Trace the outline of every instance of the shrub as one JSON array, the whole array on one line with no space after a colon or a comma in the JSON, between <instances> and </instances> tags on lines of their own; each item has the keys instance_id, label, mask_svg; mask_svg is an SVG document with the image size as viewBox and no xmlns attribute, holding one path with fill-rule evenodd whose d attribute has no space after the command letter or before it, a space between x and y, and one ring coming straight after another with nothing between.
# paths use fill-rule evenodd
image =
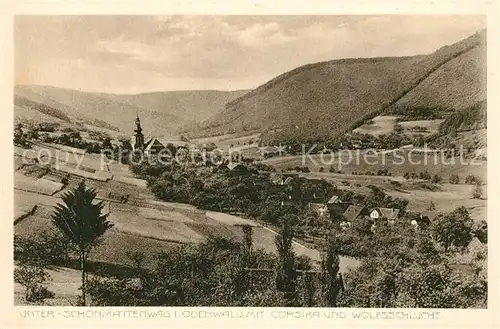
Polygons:
<instances>
[{"instance_id":1,"label":"shrub","mask_svg":"<svg viewBox=\"0 0 500 329\"><path fill-rule=\"evenodd\" d=\"M22 264L14 269L14 281L22 285L25 289L25 298L26 302L33 303L42 303L45 299L54 297L54 293L47 289L47 281L51 280L50 276L45 270L42 266L33 264Z\"/></svg>"},{"instance_id":2,"label":"shrub","mask_svg":"<svg viewBox=\"0 0 500 329\"><path fill-rule=\"evenodd\" d=\"M432 191L440 191L441 189L436 185L432 183L426 182L421 182L417 185L420 187L427 190Z\"/></svg>"},{"instance_id":3,"label":"shrub","mask_svg":"<svg viewBox=\"0 0 500 329\"><path fill-rule=\"evenodd\" d=\"M392 180L390 180L390 184L395 187L399 187L398 188L402 186L402 184L400 182Z\"/></svg>"},{"instance_id":4,"label":"shrub","mask_svg":"<svg viewBox=\"0 0 500 329\"><path fill-rule=\"evenodd\" d=\"M474 190L472 196L473 199L481 199L482 195L482 188L480 183L476 183L475 189Z\"/></svg>"},{"instance_id":5,"label":"shrub","mask_svg":"<svg viewBox=\"0 0 500 329\"><path fill-rule=\"evenodd\" d=\"M479 177L472 175L468 175L465 179L465 184L474 185L481 184L481 179Z\"/></svg>"},{"instance_id":6,"label":"shrub","mask_svg":"<svg viewBox=\"0 0 500 329\"><path fill-rule=\"evenodd\" d=\"M460 183L460 179L458 175L457 174L454 174L450 175L449 179L449 183L452 184L458 184Z\"/></svg>"},{"instance_id":7,"label":"shrub","mask_svg":"<svg viewBox=\"0 0 500 329\"><path fill-rule=\"evenodd\" d=\"M442 181L442 177L436 174L432 177L431 182L432 183L433 183L437 184L441 182Z\"/></svg>"},{"instance_id":8,"label":"shrub","mask_svg":"<svg viewBox=\"0 0 500 329\"><path fill-rule=\"evenodd\" d=\"M67 186L67 185L69 182L70 175L69 174L65 174L61 179L61 184L63 184L63 186Z\"/></svg>"}]
</instances>

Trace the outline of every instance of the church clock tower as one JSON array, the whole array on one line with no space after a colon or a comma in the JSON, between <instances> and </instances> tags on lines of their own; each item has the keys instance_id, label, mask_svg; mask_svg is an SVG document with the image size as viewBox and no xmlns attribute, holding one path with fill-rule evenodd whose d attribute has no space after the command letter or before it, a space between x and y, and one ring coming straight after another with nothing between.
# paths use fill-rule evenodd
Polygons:
<instances>
[{"instance_id":1,"label":"church clock tower","mask_svg":"<svg viewBox=\"0 0 500 329\"><path fill-rule=\"evenodd\" d=\"M134 150L144 150L144 143L145 143L144 139L144 135L143 135L139 117L137 113L137 117L135 121L134 138L135 136Z\"/></svg>"}]
</instances>

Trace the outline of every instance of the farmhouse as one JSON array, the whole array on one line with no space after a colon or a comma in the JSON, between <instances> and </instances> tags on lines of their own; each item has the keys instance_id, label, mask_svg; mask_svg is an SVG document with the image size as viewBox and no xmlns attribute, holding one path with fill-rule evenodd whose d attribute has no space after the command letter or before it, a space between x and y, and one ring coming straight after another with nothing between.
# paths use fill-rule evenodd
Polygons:
<instances>
[{"instance_id":1,"label":"farmhouse","mask_svg":"<svg viewBox=\"0 0 500 329\"><path fill-rule=\"evenodd\" d=\"M322 216L326 216L328 213L328 209L325 203L309 203L309 208L318 213L318 215Z\"/></svg>"},{"instance_id":2,"label":"farmhouse","mask_svg":"<svg viewBox=\"0 0 500 329\"><path fill-rule=\"evenodd\" d=\"M327 206L330 211L336 211L341 212L341 213L345 211L350 204L351 203L345 202L337 195L333 195L326 203Z\"/></svg>"},{"instance_id":3,"label":"farmhouse","mask_svg":"<svg viewBox=\"0 0 500 329\"><path fill-rule=\"evenodd\" d=\"M369 209L367 207L361 206L349 205L345 211L344 211L343 215L346 220L351 222L355 220L362 219L368 219L374 222L381 220L386 220L392 224L399 218L400 213L400 209L392 208L384 208L380 207Z\"/></svg>"},{"instance_id":4,"label":"farmhouse","mask_svg":"<svg viewBox=\"0 0 500 329\"><path fill-rule=\"evenodd\" d=\"M434 211L423 211L413 216L411 221L410 222L412 225L417 227L420 226L424 226L432 224L430 223L439 215Z\"/></svg>"},{"instance_id":5,"label":"farmhouse","mask_svg":"<svg viewBox=\"0 0 500 329\"><path fill-rule=\"evenodd\" d=\"M315 193L309 203L309 207L317 212L321 216L328 216L332 219L338 219L343 213L350 204L342 201L338 195L334 195L325 201L325 198L316 198Z\"/></svg>"},{"instance_id":6,"label":"farmhouse","mask_svg":"<svg viewBox=\"0 0 500 329\"><path fill-rule=\"evenodd\" d=\"M351 222L357 219L364 218L368 216L369 216L370 212L369 212L368 208L367 208L363 206L349 205L343 214L346 220Z\"/></svg>"},{"instance_id":7,"label":"farmhouse","mask_svg":"<svg viewBox=\"0 0 500 329\"><path fill-rule=\"evenodd\" d=\"M396 220L399 216L400 209L390 208L373 208L370 213L370 217L372 220L385 219L389 220L390 221Z\"/></svg>"},{"instance_id":8,"label":"farmhouse","mask_svg":"<svg viewBox=\"0 0 500 329\"><path fill-rule=\"evenodd\" d=\"M166 147L156 138L151 138L145 143L144 152L145 155L152 155L157 154Z\"/></svg>"}]
</instances>

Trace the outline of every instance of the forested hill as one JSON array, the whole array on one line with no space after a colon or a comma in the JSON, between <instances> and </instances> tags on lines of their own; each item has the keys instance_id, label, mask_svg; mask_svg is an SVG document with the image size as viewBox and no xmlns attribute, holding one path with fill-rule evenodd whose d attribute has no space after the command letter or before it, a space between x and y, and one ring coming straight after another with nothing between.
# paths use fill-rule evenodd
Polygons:
<instances>
[{"instance_id":1,"label":"forested hill","mask_svg":"<svg viewBox=\"0 0 500 329\"><path fill-rule=\"evenodd\" d=\"M349 130L376 115L396 108L400 110L415 107L435 107L457 110L466 108L486 98L485 82L486 72L486 31L484 30L454 44L445 46L430 54L406 57L368 58L335 60L306 65L285 73L227 104L224 110L206 122L203 128L192 135L213 135L244 131L253 132L279 131L280 135L302 139L321 138L338 134Z\"/></svg>"}]
</instances>

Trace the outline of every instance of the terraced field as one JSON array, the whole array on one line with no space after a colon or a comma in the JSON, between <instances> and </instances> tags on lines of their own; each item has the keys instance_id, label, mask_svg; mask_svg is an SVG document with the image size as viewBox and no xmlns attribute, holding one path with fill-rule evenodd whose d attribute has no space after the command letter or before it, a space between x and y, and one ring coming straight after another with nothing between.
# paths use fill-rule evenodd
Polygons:
<instances>
[{"instance_id":1,"label":"terraced field","mask_svg":"<svg viewBox=\"0 0 500 329\"><path fill-rule=\"evenodd\" d=\"M142 250L152 257L154 253L186 243L200 243L210 234L220 235L242 241L243 235L241 225L250 225L254 227L254 244L256 248L276 253L274 238L276 233L250 220L233 215L199 210L191 205L158 201L147 188L145 182L134 178L122 165L112 164L108 173L111 177L109 180L95 179L89 171L86 181L87 186L97 190L99 199L105 202L104 211L109 213L109 219L116 225L105 236L102 244L91 253L90 260L117 264L128 264L130 261L127 255L127 251ZM60 187L57 176L69 173L68 183L63 190L52 196L53 189L47 188L47 193L39 188L39 180L16 173L20 178L15 190L15 200L16 218L25 215L14 227L15 233L24 236L35 236L45 230L54 229L51 218L54 205L59 202L61 193L75 187L83 178L74 172L62 170L54 165L49 174L40 180L49 186ZM296 254L309 256L319 262L319 252L295 243ZM82 163L95 166L98 160L94 156L86 154ZM127 198L127 203L121 203L122 196ZM112 170L117 168L117 176ZM34 213L28 213L36 207ZM20 148L17 153L23 153ZM76 162L67 162L73 165Z\"/></svg>"},{"instance_id":2,"label":"terraced field","mask_svg":"<svg viewBox=\"0 0 500 329\"><path fill-rule=\"evenodd\" d=\"M59 191L64 187L62 183L55 182L48 179L42 178L37 179L30 177L17 173L15 173L14 178L14 183L15 189L23 190L41 194L48 195L53 195Z\"/></svg>"}]
</instances>

